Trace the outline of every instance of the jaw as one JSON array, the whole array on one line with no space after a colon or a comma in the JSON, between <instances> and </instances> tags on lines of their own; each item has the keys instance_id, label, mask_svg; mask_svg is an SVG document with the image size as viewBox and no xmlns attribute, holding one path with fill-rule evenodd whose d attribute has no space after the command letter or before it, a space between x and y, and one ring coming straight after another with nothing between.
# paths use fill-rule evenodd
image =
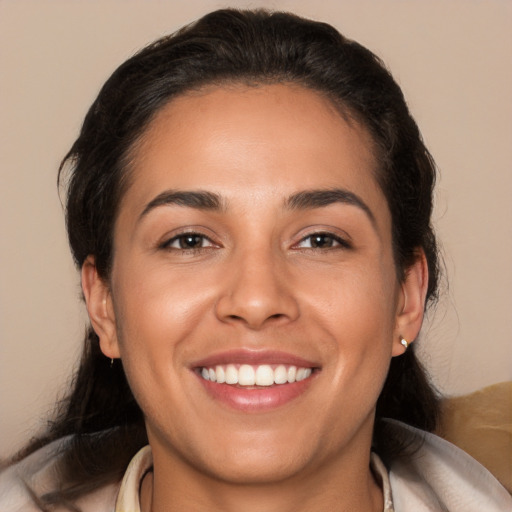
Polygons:
<instances>
[{"instance_id":1,"label":"jaw","mask_svg":"<svg viewBox=\"0 0 512 512\"><path fill-rule=\"evenodd\" d=\"M214 453L193 455L191 465L181 458L182 464L164 467L169 461L155 456L155 474L166 475L166 481L161 483L155 497L166 494L161 503L177 503L185 497L179 490L185 488L191 501L182 505L182 510L194 510L198 502L208 505L208 510L228 512L242 510L250 512L273 511L285 512L315 510L332 510L336 508L335 503L344 503L347 497L357 498L350 510L358 510L368 496L368 488L373 482L369 468L369 460L373 415L365 420L364 428L359 430L355 440L340 448L335 455L330 445L324 444L307 446L312 435L309 428L290 439L290 432L285 433L272 428L249 431L243 435L236 427L232 430L226 425L224 435L209 430L209 425L203 425L206 437L211 435L218 448ZM317 499L319 495L323 496L322 503L327 503L326 508L320 508ZM296 450L300 446L306 446L306 450ZM154 439L150 434L150 443L154 445ZM167 484L173 480L173 487ZM362 429L367 435L362 437ZM369 506L364 509L375 510Z\"/></svg>"}]
</instances>

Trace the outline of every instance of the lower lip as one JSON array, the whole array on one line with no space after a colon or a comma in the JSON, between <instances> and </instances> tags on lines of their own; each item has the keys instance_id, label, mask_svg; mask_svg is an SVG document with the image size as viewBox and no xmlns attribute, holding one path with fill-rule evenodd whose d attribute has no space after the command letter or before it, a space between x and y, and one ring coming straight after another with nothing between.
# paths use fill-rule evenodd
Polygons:
<instances>
[{"instance_id":1,"label":"lower lip","mask_svg":"<svg viewBox=\"0 0 512 512\"><path fill-rule=\"evenodd\" d=\"M275 385L267 387L246 388L233 385L221 384L206 380L198 375L198 378L210 396L219 401L234 409L245 412L265 412L285 405L303 395L309 387L315 377L316 373L314 373L308 378L301 381L292 383Z\"/></svg>"}]
</instances>

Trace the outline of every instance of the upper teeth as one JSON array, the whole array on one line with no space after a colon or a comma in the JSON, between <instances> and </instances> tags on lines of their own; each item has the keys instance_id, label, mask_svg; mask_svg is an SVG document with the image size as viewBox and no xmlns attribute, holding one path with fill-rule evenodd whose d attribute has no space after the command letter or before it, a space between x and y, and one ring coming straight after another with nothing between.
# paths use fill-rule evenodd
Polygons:
<instances>
[{"instance_id":1,"label":"upper teeth","mask_svg":"<svg viewBox=\"0 0 512 512\"><path fill-rule=\"evenodd\" d=\"M234 385L251 386L270 386L274 384L281 384L297 382L308 378L312 372L312 368L305 368L301 367L280 365L273 367L267 364L254 366L246 364L239 365L229 364L225 366L219 365L208 368L204 366L201 370L201 376L206 380Z\"/></svg>"}]
</instances>

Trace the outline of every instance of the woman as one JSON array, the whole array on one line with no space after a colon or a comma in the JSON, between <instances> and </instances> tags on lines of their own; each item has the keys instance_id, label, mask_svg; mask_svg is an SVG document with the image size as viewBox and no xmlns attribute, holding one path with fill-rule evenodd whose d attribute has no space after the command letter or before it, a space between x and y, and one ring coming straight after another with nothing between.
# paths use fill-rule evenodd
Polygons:
<instances>
[{"instance_id":1,"label":"woman","mask_svg":"<svg viewBox=\"0 0 512 512\"><path fill-rule=\"evenodd\" d=\"M376 57L329 26L280 13L224 11L214 12L174 35L150 45L120 67L106 83L86 117L82 130L66 159L68 233L91 322L80 368L68 400L47 435L32 443L1 477L2 510L50 509L139 511L262 510L504 510L511 505L510 497L488 473L454 447L426 433L436 426L437 398L413 352L426 305L435 299L438 278L436 245L430 222L435 168L397 85ZM467 464L472 468L472 479L460 477Z\"/></svg>"}]
</instances>

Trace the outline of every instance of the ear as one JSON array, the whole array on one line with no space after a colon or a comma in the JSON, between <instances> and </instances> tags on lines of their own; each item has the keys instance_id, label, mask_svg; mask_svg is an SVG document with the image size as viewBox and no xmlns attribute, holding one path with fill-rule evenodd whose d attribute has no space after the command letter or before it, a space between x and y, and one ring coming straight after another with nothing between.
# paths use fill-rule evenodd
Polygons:
<instances>
[{"instance_id":1,"label":"ear","mask_svg":"<svg viewBox=\"0 0 512 512\"><path fill-rule=\"evenodd\" d=\"M110 288L106 282L99 276L93 256L88 256L82 266L81 273L81 281L87 309L90 320L93 328L100 340L100 346L101 350L105 356L112 359L120 357L117 335L115 317Z\"/></svg>"},{"instance_id":2,"label":"ear","mask_svg":"<svg viewBox=\"0 0 512 512\"><path fill-rule=\"evenodd\" d=\"M403 354L405 349L401 342L402 337L409 343L415 340L419 333L423 320L426 296L428 284L428 266L424 252L420 249L416 260L406 271L405 278L401 286L399 303L399 307L397 315L395 337L393 341L392 355L395 356Z\"/></svg>"}]
</instances>

